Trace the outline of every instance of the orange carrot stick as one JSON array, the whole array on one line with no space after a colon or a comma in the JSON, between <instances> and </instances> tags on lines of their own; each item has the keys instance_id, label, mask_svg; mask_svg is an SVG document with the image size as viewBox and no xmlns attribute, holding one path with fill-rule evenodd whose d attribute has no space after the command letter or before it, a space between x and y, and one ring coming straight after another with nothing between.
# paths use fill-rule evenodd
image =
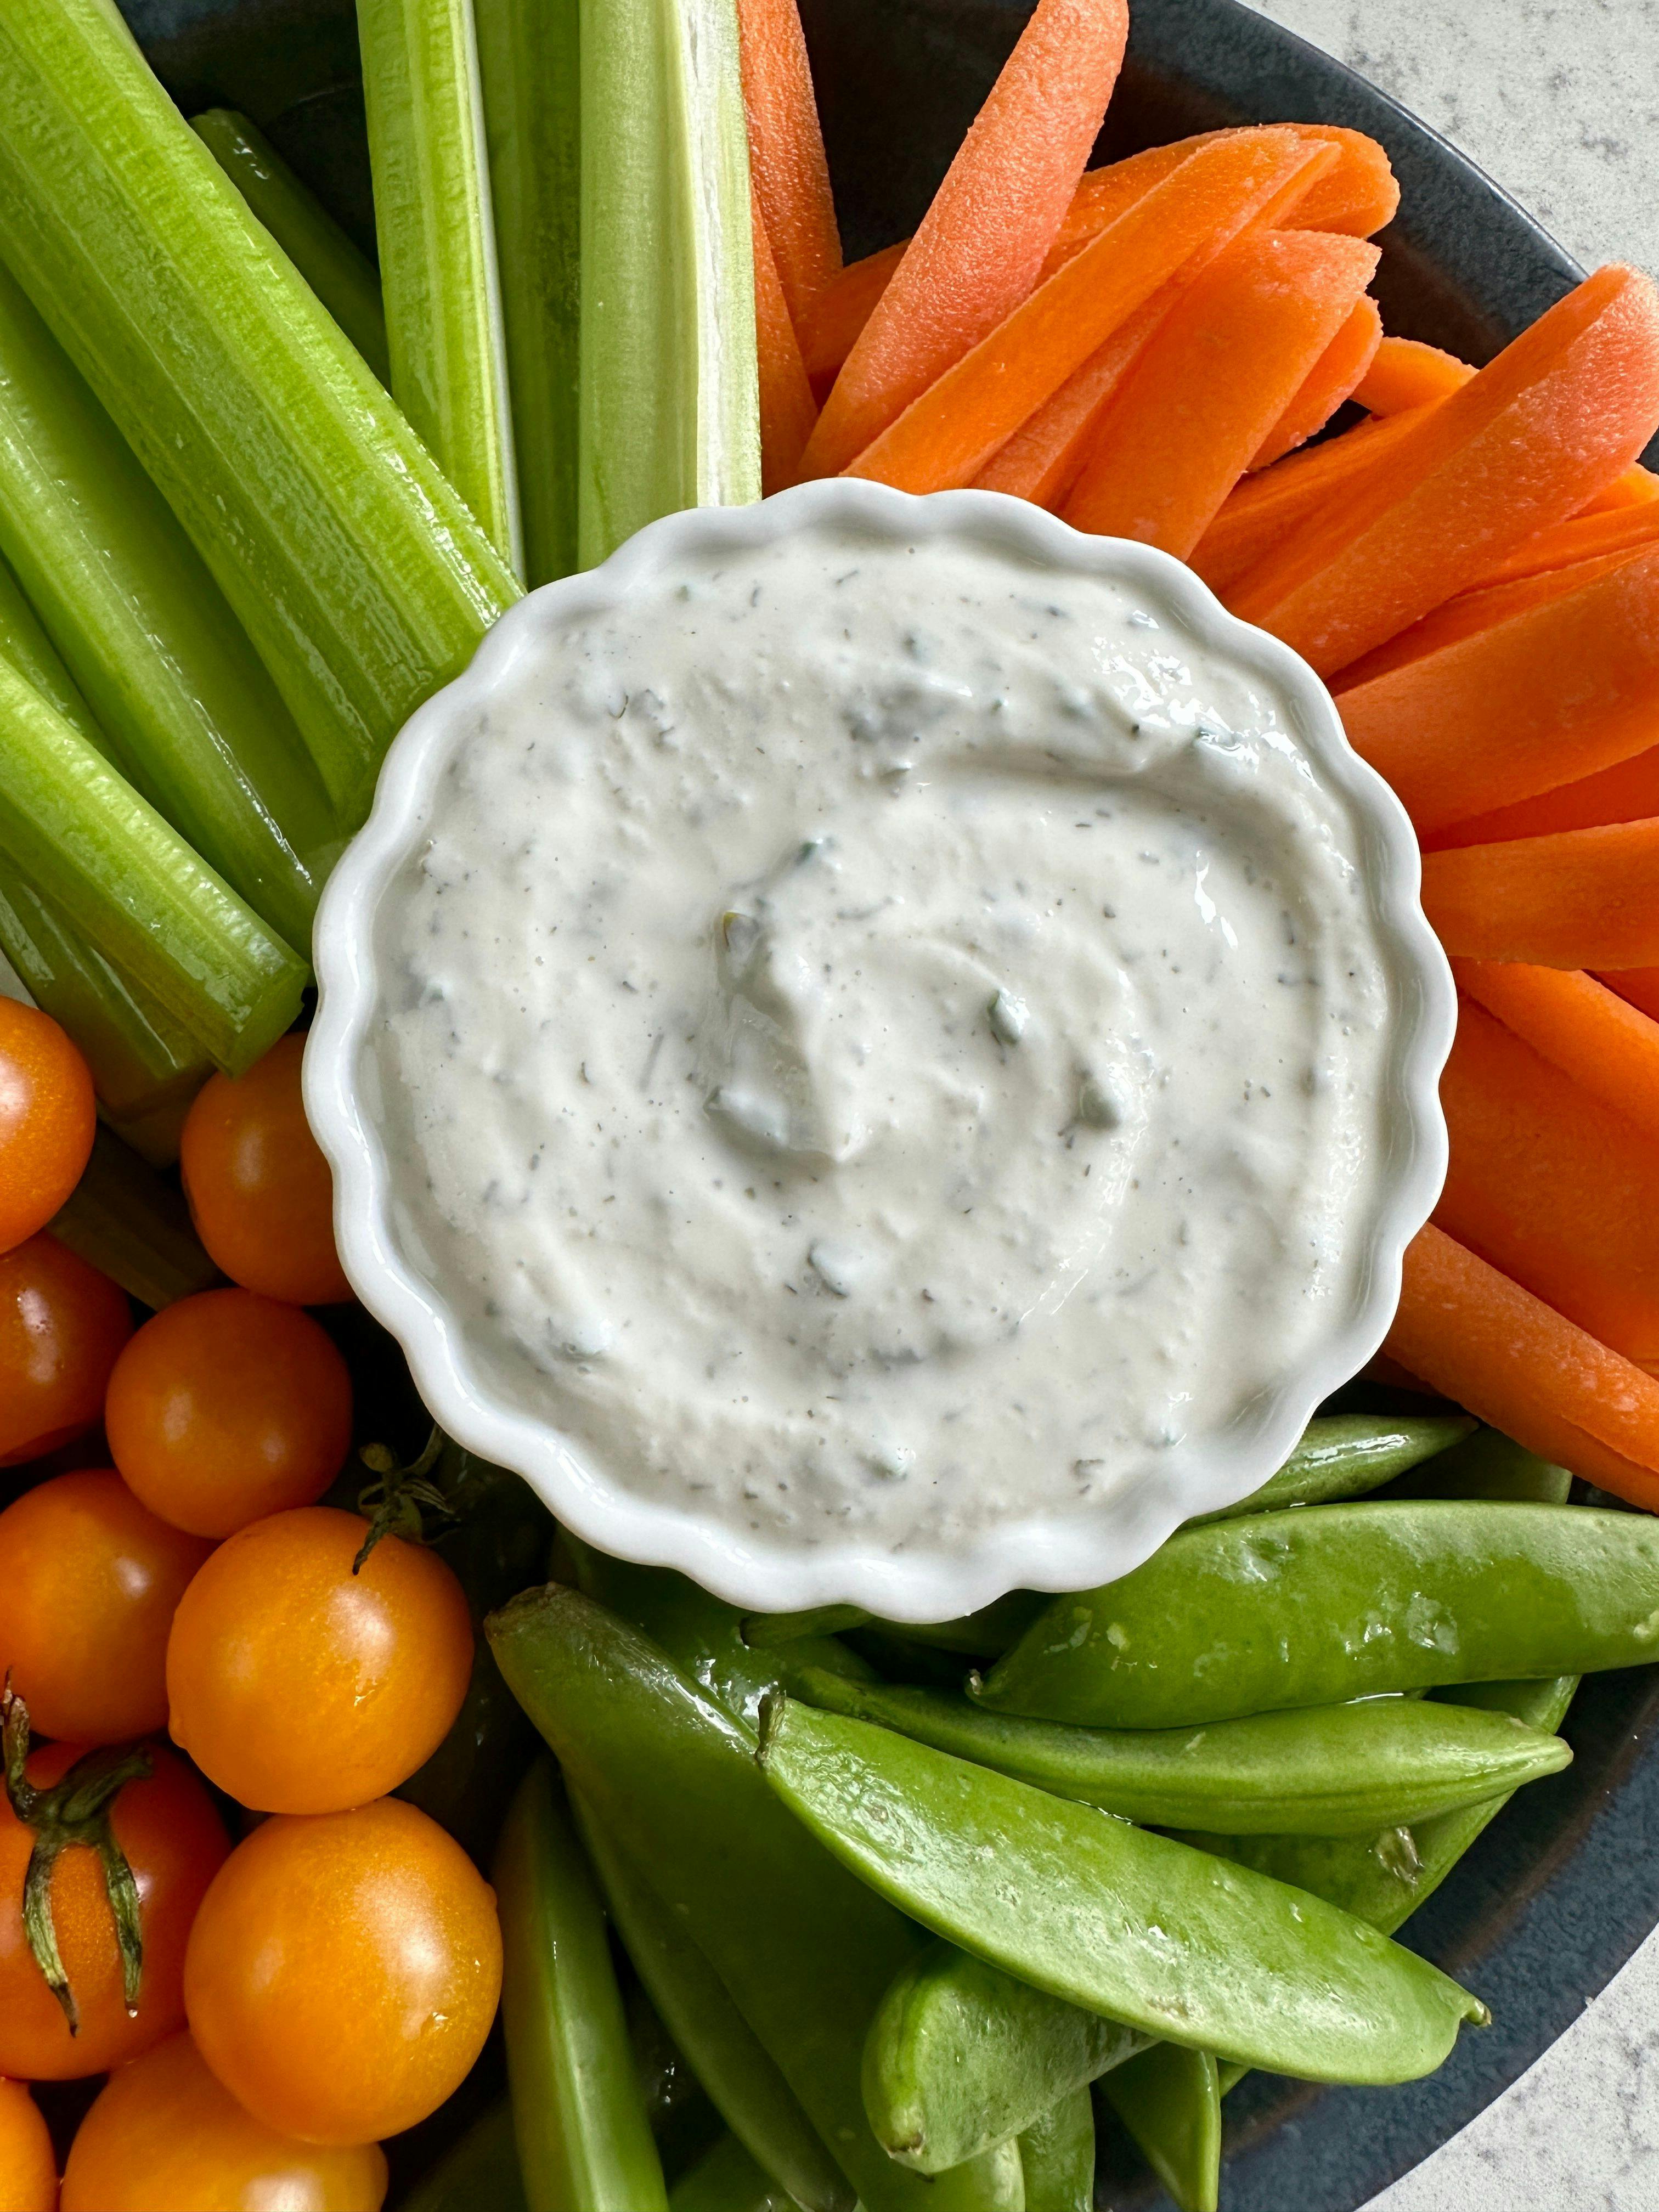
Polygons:
<instances>
[{"instance_id":1,"label":"orange carrot stick","mask_svg":"<svg viewBox=\"0 0 1659 2212\"><path fill-rule=\"evenodd\" d=\"M1328 234L1254 230L1237 240L1186 293L1150 340L1099 426L1064 516L1079 529L1153 544L1182 557L1190 553L1311 368L1346 321L1375 270L1378 250L1362 241Z\"/></svg>"},{"instance_id":2,"label":"orange carrot stick","mask_svg":"<svg viewBox=\"0 0 1659 2212\"><path fill-rule=\"evenodd\" d=\"M1659 816L1659 745L1655 745L1614 766L1510 805L1462 819L1423 839L1436 850L1497 842Z\"/></svg>"},{"instance_id":3,"label":"orange carrot stick","mask_svg":"<svg viewBox=\"0 0 1659 2212\"><path fill-rule=\"evenodd\" d=\"M1349 488L1410 434L1419 417L1416 413L1366 422L1310 450L1297 453L1255 477L1244 479L1229 495L1189 557L1189 565L1220 595L1226 599L1261 561L1333 499L1346 495Z\"/></svg>"},{"instance_id":4,"label":"orange carrot stick","mask_svg":"<svg viewBox=\"0 0 1659 2212\"><path fill-rule=\"evenodd\" d=\"M1643 1155L1659 1173L1659 1023L1587 973L1521 964L1457 961L1453 963L1459 988L1545 1060L1638 1130L1654 1150ZM1647 1245L1659 1265L1659 1245L1644 1227Z\"/></svg>"},{"instance_id":5,"label":"orange carrot stick","mask_svg":"<svg viewBox=\"0 0 1659 2212\"><path fill-rule=\"evenodd\" d=\"M1584 1088L1480 1006L1466 1000L1460 1006L1458 1032L1440 1087L1451 1143L1449 1172L1434 1216L1437 1224L1623 1356L1642 1365L1659 1359L1659 1246L1651 1228L1659 1207L1659 1147L1631 1121Z\"/></svg>"},{"instance_id":6,"label":"orange carrot stick","mask_svg":"<svg viewBox=\"0 0 1659 2212\"><path fill-rule=\"evenodd\" d=\"M1171 304L1165 285L1091 356L997 452L974 480L976 488L1002 491L1057 512L1069 495L1081 469L1095 424Z\"/></svg>"},{"instance_id":7,"label":"orange carrot stick","mask_svg":"<svg viewBox=\"0 0 1659 2212\"><path fill-rule=\"evenodd\" d=\"M1431 1224L1420 1231L1405 1255L1401 1304L1384 1349L1400 1364L1531 1450L1641 1507L1659 1507L1659 1383Z\"/></svg>"},{"instance_id":8,"label":"orange carrot stick","mask_svg":"<svg viewBox=\"0 0 1659 2212\"><path fill-rule=\"evenodd\" d=\"M1583 511L1587 514L1612 511L1648 504L1659 499L1659 477L1639 464L1632 466L1588 503Z\"/></svg>"},{"instance_id":9,"label":"orange carrot stick","mask_svg":"<svg viewBox=\"0 0 1659 2212\"><path fill-rule=\"evenodd\" d=\"M906 254L843 365L807 449L802 473L817 477L840 472L925 390L1006 318L1033 288L1076 189L1121 64L1127 28L1127 0L1038 0L1017 45L966 137Z\"/></svg>"},{"instance_id":10,"label":"orange carrot stick","mask_svg":"<svg viewBox=\"0 0 1659 2212\"><path fill-rule=\"evenodd\" d=\"M1610 555L1498 584L1483 585L1457 594L1379 647L1329 678L1332 690L1342 693L1562 599L1569 599L1635 556L1625 553Z\"/></svg>"},{"instance_id":11,"label":"orange carrot stick","mask_svg":"<svg viewBox=\"0 0 1659 2212\"><path fill-rule=\"evenodd\" d=\"M1174 278L1188 283L1239 232L1289 195L1323 154L1294 132L1261 133L1201 149L1143 197L1038 288L993 332L921 395L845 471L921 493L969 484L1006 441L1104 342ZM1326 242L1324 255L1375 256L1376 249L1346 240ZM1306 258L1319 258L1322 245L1299 236L1292 240Z\"/></svg>"},{"instance_id":12,"label":"orange carrot stick","mask_svg":"<svg viewBox=\"0 0 1659 2212\"><path fill-rule=\"evenodd\" d=\"M1375 358L1353 394L1358 403L1377 415L1391 416L1448 398L1474 377L1474 368L1442 349L1422 342L1389 336L1383 337Z\"/></svg>"},{"instance_id":13,"label":"orange carrot stick","mask_svg":"<svg viewBox=\"0 0 1659 2212\"><path fill-rule=\"evenodd\" d=\"M1647 555L1613 563L1577 590L1518 608L1500 620L1361 682L1337 687L1339 708L1352 744L1394 787L1424 836L1602 770L1649 750L1659 720L1659 548ZM1548 576L1498 589L1486 597L1511 600L1554 582ZM1429 620L1449 625L1454 607Z\"/></svg>"},{"instance_id":14,"label":"orange carrot stick","mask_svg":"<svg viewBox=\"0 0 1659 2212\"><path fill-rule=\"evenodd\" d=\"M905 253L908 240L903 240L844 266L810 301L797 323L805 370L816 390L828 390Z\"/></svg>"},{"instance_id":15,"label":"orange carrot stick","mask_svg":"<svg viewBox=\"0 0 1659 2212\"><path fill-rule=\"evenodd\" d=\"M1251 473L1265 469L1314 436L1349 398L1382 337L1380 313L1374 301L1365 296L1356 304L1250 463Z\"/></svg>"},{"instance_id":16,"label":"orange carrot stick","mask_svg":"<svg viewBox=\"0 0 1659 2212\"><path fill-rule=\"evenodd\" d=\"M789 313L798 324L810 301L842 267L842 251L807 52L795 0L738 0L740 60L752 180Z\"/></svg>"},{"instance_id":17,"label":"orange carrot stick","mask_svg":"<svg viewBox=\"0 0 1659 2212\"><path fill-rule=\"evenodd\" d=\"M751 177L751 225L753 239L763 490L768 495L795 481L801 455L817 414L815 405L759 202L759 194Z\"/></svg>"},{"instance_id":18,"label":"orange carrot stick","mask_svg":"<svg viewBox=\"0 0 1659 2212\"><path fill-rule=\"evenodd\" d=\"M1541 574L1615 553L1640 550L1659 541L1659 502L1647 501L1579 515L1538 533L1507 554L1469 588L1475 589Z\"/></svg>"},{"instance_id":19,"label":"orange carrot stick","mask_svg":"<svg viewBox=\"0 0 1659 2212\"><path fill-rule=\"evenodd\" d=\"M1623 1000L1659 1021L1659 967L1614 971L1602 975L1598 978Z\"/></svg>"},{"instance_id":20,"label":"orange carrot stick","mask_svg":"<svg viewBox=\"0 0 1659 2212\"><path fill-rule=\"evenodd\" d=\"M1585 281L1464 386L1433 408L1390 462L1261 564L1235 598L1235 612L1278 633L1324 673L1344 667L1455 593L1514 545L1577 511L1639 453L1659 422L1659 291L1638 271L1613 265Z\"/></svg>"},{"instance_id":21,"label":"orange carrot stick","mask_svg":"<svg viewBox=\"0 0 1659 2212\"><path fill-rule=\"evenodd\" d=\"M1659 965L1659 818L1431 854L1424 855L1422 900L1425 912L1449 955L1596 971Z\"/></svg>"}]
</instances>

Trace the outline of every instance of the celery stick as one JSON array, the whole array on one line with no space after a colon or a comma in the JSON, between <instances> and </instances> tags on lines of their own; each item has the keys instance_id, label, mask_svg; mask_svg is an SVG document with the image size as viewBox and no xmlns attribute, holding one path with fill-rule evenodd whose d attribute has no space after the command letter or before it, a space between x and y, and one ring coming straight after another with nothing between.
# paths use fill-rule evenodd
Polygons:
<instances>
[{"instance_id":1,"label":"celery stick","mask_svg":"<svg viewBox=\"0 0 1659 2212\"><path fill-rule=\"evenodd\" d=\"M523 556L502 321L472 0L358 0L357 13L392 393L507 565L521 575Z\"/></svg>"},{"instance_id":2,"label":"celery stick","mask_svg":"<svg viewBox=\"0 0 1659 2212\"><path fill-rule=\"evenodd\" d=\"M0 556L0 653L88 742L107 756L108 745L87 703L42 626L9 565Z\"/></svg>"},{"instance_id":3,"label":"celery stick","mask_svg":"<svg viewBox=\"0 0 1659 2212\"><path fill-rule=\"evenodd\" d=\"M197 1239L183 1196L106 1127L96 1132L92 1155L76 1189L49 1225L52 1235L143 1304L155 1310L222 1282L222 1276Z\"/></svg>"},{"instance_id":4,"label":"celery stick","mask_svg":"<svg viewBox=\"0 0 1659 2212\"><path fill-rule=\"evenodd\" d=\"M579 0L474 0L523 526L526 580L533 586L568 574L577 567L577 395L580 312L580 154Z\"/></svg>"},{"instance_id":5,"label":"celery stick","mask_svg":"<svg viewBox=\"0 0 1659 2212\"><path fill-rule=\"evenodd\" d=\"M228 1073L243 1073L289 1027L298 1012L307 970L301 963L194 853L103 757L4 660L0 659L0 851L58 905L71 913L87 939L155 999Z\"/></svg>"},{"instance_id":6,"label":"celery stick","mask_svg":"<svg viewBox=\"0 0 1659 2212\"><path fill-rule=\"evenodd\" d=\"M366 812L382 751L413 709L463 666L519 586L394 404L184 120L143 61L111 0L0 0L0 251L173 507L288 702L331 796L351 827Z\"/></svg>"},{"instance_id":7,"label":"celery stick","mask_svg":"<svg viewBox=\"0 0 1659 2212\"><path fill-rule=\"evenodd\" d=\"M287 255L383 385L390 382L386 324L379 276L374 266L249 118L234 111L217 107L194 116L191 125L246 201L252 211Z\"/></svg>"},{"instance_id":8,"label":"celery stick","mask_svg":"<svg viewBox=\"0 0 1659 2212\"><path fill-rule=\"evenodd\" d=\"M321 876L343 840L292 719L176 520L11 275L0 269L0 546L131 781L261 915L295 946L307 948Z\"/></svg>"},{"instance_id":9,"label":"celery stick","mask_svg":"<svg viewBox=\"0 0 1659 2212\"><path fill-rule=\"evenodd\" d=\"M579 539L581 564L592 565L653 518L695 505L744 504L760 496L758 402L747 150L734 0L580 0L581 276Z\"/></svg>"}]
</instances>

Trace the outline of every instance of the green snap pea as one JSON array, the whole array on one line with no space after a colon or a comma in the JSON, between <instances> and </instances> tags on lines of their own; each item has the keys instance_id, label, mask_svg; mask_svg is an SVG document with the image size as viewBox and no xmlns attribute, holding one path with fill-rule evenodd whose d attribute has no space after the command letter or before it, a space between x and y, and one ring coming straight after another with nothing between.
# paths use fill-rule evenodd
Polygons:
<instances>
[{"instance_id":1,"label":"green snap pea","mask_svg":"<svg viewBox=\"0 0 1659 2212\"><path fill-rule=\"evenodd\" d=\"M766 1780L803 1822L860 1878L926 1926L1040 1989L1151 2033L1304 2078L1378 2083L1415 2078L1442 2063L1464 2020L1486 2021L1485 2007L1447 1977L1346 1913L1213 1856L864 1723L781 1698L769 1709L759 1753Z\"/></svg>"},{"instance_id":2,"label":"green snap pea","mask_svg":"<svg viewBox=\"0 0 1659 2212\"><path fill-rule=\"evenodd\" d=\"M530 2212L666 2212L666 2191L640 2089L599 1898L550 1763L544 1759L531 1769L509 1812L493 1868L503 1938L502 2016L520 2169Z\"/></svg>"},{"instance_id":3,"label":"green snap pea","mask_svg":"<svg viewBox=\"0 0 1659 2212\"><path fill-rule=\"evenodd\" d=\"M1533 1454L1496 1430L1483 1427L1443 1455L1415 1470L1396 1488L1395 1495L1469 1499L1482 1498L1561 1505L1567 1503L1573 1479L1567 1469Z\"/></svg>"},{"instance_id":4,"label":"green snap pea","mask_svg":"<svg viewBox=\"0 0 1659 2212\"><path fill-rule=\"evenodd\" d=\"M670 2212L791 2212L794 2199L760 2166L737 2137L728 2135L716 2143L678 2179L670 2196Z\"/></svg>"},{"instance_id":5,"label":"green snap pea","mask_svg":"<svg viewBox=\"0 0 1659 2212\"><path fill-rule=\"evenodd\" d=\"M1020 2135L1019 2146L1025 2190L1025 2212L1092 2212L1096 2163L1096 2136L1093 2106L1089 2088L1085 2085L1058 2101L1041 2120Z\"/></svg>"},{"instance_id":6,"label":"green snap pea","mask_svg":"<svg viewBox=\"0 0 1659 2212\"><path fill-rule=\"evenodd\" d=\"M927 2174L948 2169L1036 2125L1059 2103L1146 2047L1146 2035L1048 1993L945 1942L940 1941L902 1969L882 2000L866 2039L863 2059L864 2106L877 2137L890 2156Z\"/></svg>"},{"instance_id":7,"label":"green snap pea","mask_svg":"<svg viewBox=\"0 0 1659 2212\"><path fill-rule=\"evenodd\" d=\"M1291 1459L1262 1487L1232 1506L1193 1519L1185 1526L1199 1527L1265 1511L1342 1500L1372 1492L1468 1438L1477 1425L1468 1416L1455 1415L1389 1420L1372 1415L1331 1416L1310 1421Z\"/></svg>"},{"instance_id":8,"label":"green snap pea","mask_svg":"<svg viewBox=\"0 0 1659 2212\"><path fill-rule=\"evenodd\" d=\"M653 1887L578 1796L574 1802L577 1820L626 1952L665 2024L734 2137L809 2212L850 2212L853 2193L781 2071L755 2035L704 1954L662 1904Z\"/></svg>"},{"instance_id":9,"label":"green snap pea","mask_svg":"<svg viewBox=\"0 0 1659 2212\"><path fill-rule=\"evenodd\" d=\"M1181 2212L1218 2212L1221 2141L1220 2094L1216 2059L1206 2052L1185 2049L1166 2042L1148 2051L1106 2079L1101 2087L1106 2098Z\"/></svg>"},{"instance_id":10,"label":"green snap pea","mask_svg":"<svg viewBox=\"0 0 1659 2212\"><path fill-rule=\"evenodd\" d=\"M954 1755L1146 1825L1233 1833L1367 1833L1510 1790L1570 1763L1568 1746L1499 1713L1396 1698L1261 1715L1204 1726L1165 1730L1085 1729L981 1711L962 1695L903 1686L865 1684L810 1667L790 1671L790 1692L814 1706L875 1723Z\"/></svg>"},{"instance_id":11,"label":"green snap pea","mask_svg":"<svg viewBox=\"0 0 1659 2212\"><path fill-rule=\"evenodd\" d=\"M1181 1532L1139 1569L1100 1590L1057 1599L979 1688L988 1709L1087 1724L1152 1729L1206 1723L1277 1709L1341 1703L1381 1693L1466 1682L1545 1677L1640 1664L1659 1657L1659 1528L1647 1515L1508 1502L1429 1500L1326 1505Z\"/></svg>"},{"instance_id":12,"label":"green snap pea","mask_svg":"<svg viewBox=\"0 0 1659 2212\"><path fill-rule=\"evenodd\" d=\"M579 1592L555 1585L523 1593L490 1618L487 1631L504 1675L604 1829L627 1837L629 1852L682 1929L702 1950L795 2094L868 2212L981 2212L988 2173L958 2167L930 2185L887 2158L865 2118L859 2077L862 2037L888 1984L924 1941L920 1929L829 1857L764 1784L750 1733L645 1636ZM1020 2212L1007 2187L997 2212Z\"/></svg>"},{"instance_id":13,"label":"green snap pea","mask_svg":"<svg viewBox=\"0 0 1659 2212\"><path fill-rule=\"evenodd\" d=\"M636 2079L650 2129L668 2176L681 2172L725 2133L720 2116L641 1985L637 1980L624 1990L624 2014L635 2063ZM571 1810L586 1849L588 1839L574 1803Z\"/></svg>"},{"instance_id":14,"label":"green snap pea","mask_svg":"<svg viewBox=\"0 0 1659 2212\"><path fill-rule=\"evenodd\" d=\"M503 2098L483 2114L402 2202L402 2212L528 2212L520 2166L510 2099Z\"/></svg>"},{"instance_id":15,"label":"green snap pea","mask_svg":"<svg viewBox=\"0 0 1659 2212\"><path fill-rule=\"evenodd\" d=\"M743 1620L741 1631L745 1644L757 1650L776 1649L802 1638L839 1634L843 1630L864 1626L874 1618L864 1607L840 1603L779 1614L752 1614Z\"/></svg>"}]
</instances>

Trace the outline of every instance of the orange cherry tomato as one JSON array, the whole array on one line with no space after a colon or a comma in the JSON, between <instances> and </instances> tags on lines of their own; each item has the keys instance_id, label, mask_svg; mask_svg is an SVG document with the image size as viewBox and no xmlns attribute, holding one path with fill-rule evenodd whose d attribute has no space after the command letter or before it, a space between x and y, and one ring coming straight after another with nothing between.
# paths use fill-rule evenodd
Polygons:
<instances>
[{"instance_id":1,"label":"orange cherry tomato","mask_svg":"<svg viewBox=\"0 0 1659 2212\"><path fill-rule=\"evenodd\" d=\"M27 1492L0 1514L0 1678L9 1670L40 1734L84 1744L114 1743L162 1729L167 1723L166 1649L174 1609L192 1577L213 1548L211 1543L174 1528L151 1514L112 1470L64 1474Z\"/></svg>"},{"instance_id":2,"label":"orange cherry tomato","mask_svg":"<svg viewBox=\"0 0 1659 2212\"><path fill-rule=\"evenodd\" d=\"M266 1820L233 1852L202 1903L185 1960L185 2002L192 2033L207 2063L239 2101L268 2125L308 2141L342 2144L387 2136L416 2124L453 2093L471 2066L486 2039L500 1996L501 1948L494 1894L459 1844L418 1808L390 1797L348 1813Z\"/></svg>"},{"instance_id":3,"label":"orange cherry tomato","mask_svg":"<svg viewBox=\"0 0 1659 2212\"><path fill-rule=\"evenodd\" d=\"M274 2132L242 2109L214 2077L187 2033L180 2033L116 2073L91 2106L71 2145L64 2180L61 2212L379 2212L387 2190L387 2163L378 2144L334 2149L303 2143Z\"/></svg>"},{"instance_id":4,"label":"orange cherry tomato","mask_svg":"<svg viewBox=\"0 0 1659 2212\"><path fill-rule=\"evenodd\" d=\"M43 1229L71 1194L87 1164L95 1130L95 1103L92 1079L83 1056L58 1024L45 1012L0 995L0 1253L10 1249Z\"/></svg>"},{"instance_id":5,"label":"orange cherry tomato","mask_svg":"<svg viewBox=\"0 0 1659 2212\"><path fill-rule=\"evenodd\" d=\"M262 1520L229 1537L191 1583L176 1613L167 1656L171 1734L214 1783L249 1808L281 1813L325 1814L362 1805L398 1786L437 1748L458 1714L469 1682L474 1644L466 1598L452 1570L431 1551L391 1535L378 1542L358 1574L352 1566L369 1526L360 1516L317 1505Z\"/></svg>"},{"instance_id":6,"label":"orange cherry tomato","mask_svg":"<svg viewBox=\"0 0 1659 2212\"><path fill-rule=\"evenodd\" d=\"M111 1832L129 1862L137 1887L143 1955L137 2013L129 2017L125 2006L121 1965L102 1865L95 1850L82 1843L65 1844L53 1867L50 1894L59 1953L78 2014L78 2032L71 2037L62 2009L42 1975L26 1939L21 1907L25 1874L35 1837L0 1794L0 2074L33 2080L76 2079L122 2063L180 2027L184 2019L183 1975L186 1941L199 1904L230 1846L209 1791L182 1760L163 1746L149 1747L153 1772L123 1783L110 1810ZM54 1742L34 1750L26 1765L27 1779L41 1790L61 1780L88 1747Z\"/></svg>"},{"instance_id":7,"label":"orange cherry tomato","mask_svg":"<svg viewBox=\"0 0 1659 2212\"><path fill-rule=\"evenodd\" d=\"M347 1364L325 1331L303 1310L242 1290L228 1288L184 1298L148 1321L125 1349L111 1378L105 1411L106 1431L116 1467L144 1504L173 1525L201 1535L222 1537L265 1516L314 1502L337 1474L351 1443L352 1393Z\"/></svg>"},{"instance_id":8,"label":"orange cherry tomato","mask_svg":"<svg viewBox=\"0 0 1659 2212\"><path fill-rule=\"evenodd\" d=\"M0 2080L0 2212L54 2212L58 2202L58 2180L56 2159L46 2124L26 2087L19 2081Z\"/></svg>"},{"instance_id":9,"label":"orange cherry tomato","mask_svg":"<svg viewBox=\"0 0 1659 2212\"><path fill-rule=\"evenodd\" d=\"M114 1282L44 1233L0 1255L0 1468L39 1457L81 1435L98 1420L114 1361L133 1331L129 1299Z\"/></svg>"},{"instance_id":10,"label":"orange cherry tomato","mask_svg":"<svg viewBox=\"0 0 1659 2212\"><path fill-rule=\"evenodd\" d=\"M235 1284L268 1297L301 1305L348 1301L353 1294L337 1258L333 1237L331 1172L306 1121L301 1093L303 1036L285 1036L240 1079L215 1074L193 1101L182 1133L180 1164L185 1193L199 1238L216 1263Z\"/></svg>"}]
</instances>

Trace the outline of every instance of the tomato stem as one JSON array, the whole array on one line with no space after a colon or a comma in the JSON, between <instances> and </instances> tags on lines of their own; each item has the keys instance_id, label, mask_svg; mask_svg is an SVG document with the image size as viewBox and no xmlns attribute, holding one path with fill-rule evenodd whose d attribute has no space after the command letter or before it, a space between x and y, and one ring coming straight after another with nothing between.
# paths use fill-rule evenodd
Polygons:
<instances>
[{"instance_id":1,"label":"tomato stem","mask_svg":"<svg viewBox=\"0 0 1659 2212\"><path fill-rule=\"evenodd\" d=\"M7 1796L15 1815L34 1836L25 1877L22 1917L30 1953L64 2014L71 2037L78 2033L78 2009L58 1946L51 1886L58 1858L65 1849L77 1846L97 1850L102 1869L122 1963L124 1999L129 2016L137 2013L142 1981L143 1948L138 1891L129 1861L112 1832L112 1816L118 1795L129 1781L149 1777L154 1769L150 1752L143 1744L97 1747L85 1753L50 1789L38 1789L28 1780L29 1723L27 1704L13 1689L8 1674L0 1705Z\"/></svg>"},{"instance_id":2,"label":"tomato stem","mask_svg":"<svg viewBox=\"0 0 1659 2212\"><path fill-rule=\"evenodd\" d=\"M378 1478L358 1494L358 1509L369 1521L368 1531L353 1562L353 1576L360 1573L377 1544L387 1534L395 1534L408 1541L424 1544L434 1531L428 1528L426 1515L435 1515L442 1523L454 1523L459 1517L442 1490L429 1479L449 1440L434 1423L425 1446L414 1462L400 1468L390 1447L373 1442L362 1447L358 1455L363 1465Z\"/></svg>"}]
</instances>

